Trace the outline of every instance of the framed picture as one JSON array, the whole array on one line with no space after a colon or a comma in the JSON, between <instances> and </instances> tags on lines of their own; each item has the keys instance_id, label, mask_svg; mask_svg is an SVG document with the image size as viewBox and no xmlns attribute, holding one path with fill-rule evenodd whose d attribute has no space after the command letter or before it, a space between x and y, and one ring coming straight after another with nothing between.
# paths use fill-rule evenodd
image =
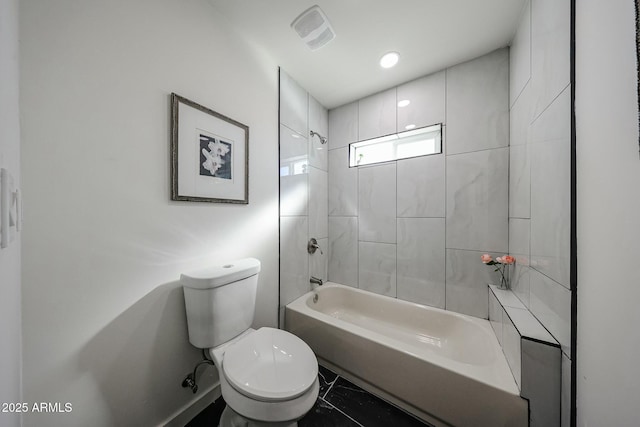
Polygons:
<instances>
[{"instance_id":1,"label":"framed picture","mask_svg":"<svg viewBox=\"0 0 640 427\"><path fill-rule=\"evenodd\" d=\"M171 200L184 201L248 204L248 156L249 128L245 125L176 94L171 93L171 183L172 187Z\"/></svg>"}]
</instances>

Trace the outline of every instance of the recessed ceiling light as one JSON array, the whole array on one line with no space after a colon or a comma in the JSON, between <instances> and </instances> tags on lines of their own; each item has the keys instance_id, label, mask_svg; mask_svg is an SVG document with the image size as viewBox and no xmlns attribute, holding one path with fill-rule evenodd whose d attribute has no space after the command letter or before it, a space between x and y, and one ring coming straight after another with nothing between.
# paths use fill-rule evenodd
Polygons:
<instances>
[{"instance_id":1,"label":"recessed ceiling light","mask_svg":"<svg viewBox=\"0 0 640 427\"><path fill-rule=\"evenodd\" d=\"M390 68L394 66L398 63L399 58L399 54L396 52L389 52L387 53L381 57L380 62L380 66L384 68Z\"/></svg>"},{"instance_id":2,"label":"recessed ceiling light","mask_svg":"<svg viewBox=\"0 0 640 427\"><path fill-rule=\"evenodd\" d=\"M406 128L404 129L409 130L413 129L417 126L414 124L410 124L404 127Z\"/></svg>"},{"instance_id":3,"label":"recessed ceiling light","mask_svg":"<svg viewBox=\"0 0 640 427\"><path fill-rule=\"evenodd\" d=\"M408 106L410 104L410 100L406 99L405 99L398 102L397 106L401 108L404 107Z\"/></svg>"}]
</instances>

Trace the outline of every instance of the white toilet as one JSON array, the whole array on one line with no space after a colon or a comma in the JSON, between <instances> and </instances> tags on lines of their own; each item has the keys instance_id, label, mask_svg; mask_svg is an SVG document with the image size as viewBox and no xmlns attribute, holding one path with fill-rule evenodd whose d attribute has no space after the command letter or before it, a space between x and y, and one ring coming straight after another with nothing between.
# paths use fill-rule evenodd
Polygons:
<instances>
[{"instance_id":1,"label":"white toilet","mask_svg":"<svg viewBox=\"0 0 640 427\"><path fill-rule=\"evenodd\" d=\"M239 426L294 426L314 405L319 391L317 358L307 344L297 337L285 331L266 327L255 330L250 327L253 321L260 261L250 258L180 276L184 291L190 343L197 347L208 349L218 370L222 395L227 404L220 422L220 427Z\"/></svg>"}]
</instances>

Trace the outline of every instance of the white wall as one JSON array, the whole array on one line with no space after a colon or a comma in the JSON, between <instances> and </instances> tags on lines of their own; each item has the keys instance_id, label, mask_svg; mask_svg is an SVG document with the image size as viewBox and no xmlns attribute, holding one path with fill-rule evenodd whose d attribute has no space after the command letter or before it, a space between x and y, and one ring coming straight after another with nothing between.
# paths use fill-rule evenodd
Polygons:
<instances>
[{"instance_id":1,"label":"white wall","mask_svg":"<svg viewBox=\"0 0 640 427\"><path fill-rule=\"evenodd\" d=\"M18 49L18 0L0 0L0 167L9 170L19 189L20 185L20 133L19 110L19 72ZM20 280L21 236L17 233L15 241L7 248L0 250L0 402L21 402L21 289ZM0 412L0 426L20 426L20 415Z\"/></svg>"},{"instance_id":2,"label":"white wall","mask_svg":"<svg viewBox=\"0 0 640 427\"><path fill-rule=\"evenodd\" d=\"M74 1L29 0L21 2L22 115L25 210L23 277L24 320L24 400L71 403L74 411L67 414L28 414L24 425L70 426L155 425L164 423L207 389L217 377L210 368L197 396L179 385L201 355L188 343L182 290L177 282L180 273L238 257L254 256L262 261L255 325L277 325L278 299L278 213L277 68L241 40L206 0ZM177 93L250 126L250 205L169 202L169 93Z\"/></svg>"},{"instance_id":3,"label":"white wall","mask_svg":"<svg viewBox=\"0 0 640 427\"><path fill-rule=\"evenodd\" d=\"M634 426L638 424L637 404L640 393L638 358L640 347L638 328L640 321L640 270L637 263L640 250L640 198L638 188L640 181L640 157L638 153L638 109L636 91L636 70L634 6L633 1L578 0L576 11L576 86L578 241L578 285L577 388L578 398L577 426Z\"/></svg>"}]
</instances>

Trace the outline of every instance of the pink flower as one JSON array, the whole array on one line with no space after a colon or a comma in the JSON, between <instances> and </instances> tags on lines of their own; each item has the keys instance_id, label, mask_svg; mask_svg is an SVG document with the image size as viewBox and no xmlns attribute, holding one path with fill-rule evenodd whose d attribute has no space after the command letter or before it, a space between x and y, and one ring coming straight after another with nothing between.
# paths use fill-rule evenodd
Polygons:
<instances>
[{"instance_id":1,"label":"pink flower","mask_svg":"<svg viewBox=\"0 0 640 427\"><path fill-rule=\"evenodd\" d=\"M486 264L492 261L492 257L488 254L483 254L481 257L482 262Z\"/></svg>"},{"instance_id":2,"label":"pink flower","mask_svg":"<svg viewBox=\"0 0 640 427\"><path fill-rule=\"evenodd\" d=\"M502 263L502 257L497 257L496 260L497 263Z\"/></svg>"},{"instance_id":3,"label":"pink flower","mask_svg":"<svg viewBox=\"0 0 640 427\"><path fill-rule=\"evenodd\" d=\"M515 258L512 256L508 255L504 255L502 258L502 262L507 265L510 265L515 263Z\"/></svg>"}]
</instances>

